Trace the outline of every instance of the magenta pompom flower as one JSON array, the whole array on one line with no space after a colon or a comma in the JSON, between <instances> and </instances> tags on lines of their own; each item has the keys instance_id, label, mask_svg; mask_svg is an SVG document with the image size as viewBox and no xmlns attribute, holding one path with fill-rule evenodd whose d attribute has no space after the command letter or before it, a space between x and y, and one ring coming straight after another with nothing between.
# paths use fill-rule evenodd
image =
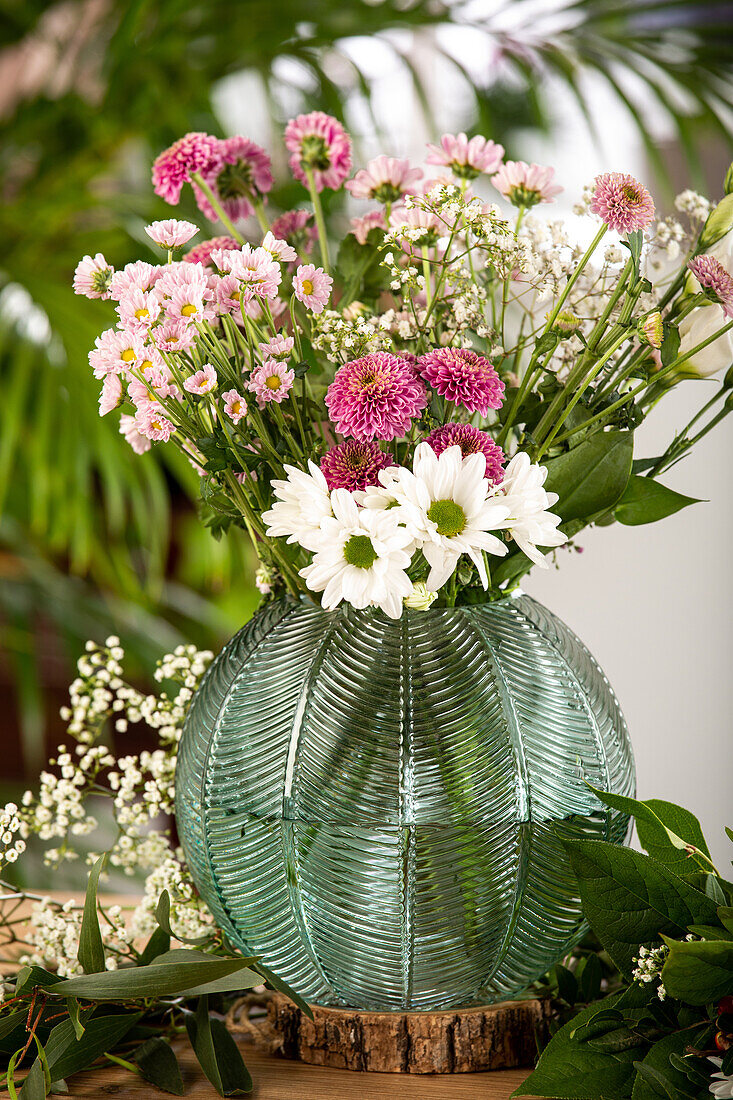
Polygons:
<instances>
[{"instance_id":1,"label":"magenta pompom flower","mask_svg":"<svg viewBox=\"0 0 733 1100\"><path fill-rule=\"evenodd\" d=\"M287 369L283 363L275 360L267 360L263 364L253 371L247 384L247 388L256 395L259 408L263 409L267 403L272 402L281 403L291 390L294 382L294 371Z\"/></svg>"},{"instance_id":2,"label":"magenta pompom flower","mask_svg":"<svg viewBox=\"0 0 733 1100\"><path fill-rule=\"evenodd\" d=\"M350 439L332 448L321 458L320 467L326 479L330 491L343 487L351 492L365 489L369 486L379 484L379 471L395 464L391 456L382 452L376 442L354 439Z\"/></svg>"},{"instance_id":3,"label":"magenta pompom flower","mask_svg":"<svg viewBox=\"0 0 733 1100\"><path fill-rule=\"evenodd\" d=\"M204 395L214 391L217 387L218 381L216 372L214 368L211 364L205 363L202 368L186 379L183 384L186 391L196 395Z\"/></svg>"},{"instance_id":4,"label":"magenta pompom flower","mask_svg":"<svg viewBox=\"0 0 733 1100\"><path fill-rule=\"evenodd\" d=\"M471 412L479 411L485 417L491 409L497 409L501 406L505 387L491 363L470 349L448 347L435 350L420 357L418 367L421 374L438 394Z\"/></svg>"},{"instance_id":5,"label":"magenta pompom flower","mask_svg":"<svg viewBox=\"0 0 733 1100\"><path fill-rule=\"evenodd\" d=\"M235 425L247 414L247 406L245 398L232 388L221 395L224 402L224 412Z\"/></svg>"},{"instance_id":6,"label":"magenta pompom flower","mask_svg":"<svg viewBox=\"0 0 733 1100\"><path fill-rule=\"evenodd\" d=\"M383 203L394 203L413 190L412 185L423 176L421 168L411 168L408 160L380 155L368 163L365 169L358 171L352 180L347 181L345 186L354 198L370 199Z\"/></svg>"},{"instance_id":7,"label":"magenta pompom flower","mask_svg":"<svg viewBox=\"0 0 733 1100\"><path fill-rule=\"evenodd\" d=\"M439 145L429 144L425 163L449 167L455 176L465 179L472 179L483 173L492 174L500 167L504 153L504 146L479 136L468 139L466 134L462 132L456 135L444 134Z\"/></svg>"},{"instance_id":8,"label":"magenta pompom flower","mask_svg":"<svg viewBox=\"0 0 733 1100\"><path fill-rule=\"evenodd\" d=\"M91 299L108 299L110 295L109 289L112 278L115 273L113 268L106 260L102 253L98 253L93 257L86 255L76 266L73 281L73 289L76 294L83 295Z\"/></svg>"},{"instance_id":9,"label":"magenta pompom flower","mask_svg":"<svg viewBox=\"0 0 733 1100\"><path fill-rule=\"evenodd\" d=\"M475 453L483 453L486 460L485 478L492 484L499 484L503 478L506 455L487 433L467 423L449 423L432 431L426 440L438 456L449 447L458 445L464 458Z\"/></svg>"},{"instance_id":10,"label":"magenta pompom flower","mask_svg":"<svg viewBox=\"0 0 733 1100\"><path fill-rule=\"evenodd\" d=\"M169 250L177 249L189 242L199 231L195 224L185 220L169 219L153 222L145 227L146 234L158 245Z\"/></svg>"},{"instance_id":11,"label":"magenta pompom flower","mask_svg":"<svg viewBox=\"0 0 733 1100\"><path fill-rule=\"evenodd\" d=\"M197 263L205 267L214 267L215 263L212 259L212 252L219 251L238 250L241 246L233 237L225 236L218 236L198 244L184 255L184 261L190 263Z\"/></svg>"},{"instance_id":12,"label":"magenta pompom flower","mask_svg":"<svg viewBox=\"0 0 733 1100\"><path fill-rule=\"evenodd\" d=\"M300 115L288 122L285 132L285 145L291 153L289 164L295 178L308 187L308 173L312 174L315 190L320 192L326 188L337 190L347 177L351 169L351 142L340 121L322 112L315 111L308 114Z\"/></svg>"},{"instance_id":13,"label":"magenta pompom flower","mask_svg":"<svg viewBox=\"0 0 733 1100\"><path fill-rule=\"evenodd\" d=\"M553 182L555 169L533 163L507 161L492 178L492 185L515 206L527 208L541 202L553 202L555 197L564 190L561 186Z\"/></svg>"},{"instance_id":14,"label":"magenta pompom flower","mask_svg":"<svg viewBox=\"0 0 733 1100\"><path fill-rule=\"evenodd\" d=\"M603 173L596 177L590 206L591 211L598 215L608 227L620 233L628 233L647 228L655 217L655 208L653 200L648 190L631 175L617 172Z\"/></svg>"},{"instance_id":15,"label":"magenta pompom flower","mask_svg":"<svg viewBox=\"0 0 733 1100\"><path fill-rule=\"evenodd\" d=\"M212 163L209 170L200 174L219 201L229 218L236 221L247 217L253 213L252 199L267 193L273 186L270 156L259 146L244 136L234 136L218 142L218 161ZM214 223L219 216L202 190L194 183L193 188L197 204L202 213Z\"/></svg>"},{"instance_id":16,"label":"magenta pompom flower","mask_svg":"<svg viewBox=\"0 0 733 1100\"><path fill-rule=\"evenodd\" d=\"M406 433L413 420L427 405L427 393L413 366L403 358L384 352L376 352L346 363L340 367L326 393L325 402L332 420L341 434L361 440L379 439L389 441Z\"/></svg>"},{"instance_id":17,"label":"magenta pompom flower","mask_svg":"<svg viewBox=\"0 0 733 1100\"><path fill-rule=\"evenodd\" d=\"M293 291L298 300L315 314L321 313L328 301L333 283L333 279L320 267L316 268L313 264L298 266L293 283Z\"/></svg>"},{"instance_id":18,"label":"magenta pompom flower","mask_svg":"<svg viewBox=\"0 0 733 1100\"><path fill-rule=\"evenodd\" d=\"M221 164L220 140L203 132L190 132L176 142L157 157L152 167L152 179L155 192L171 205L177 205L180 199L181 190L186 182L191 182L192 175L196 172L206 177Z\"/></svg>"},{"instance_id":19,"label":"magenta pompom flower","mask_svg":"<svg viewBox=\"0 0 733 1100\"><path fill-rule=\"evenodd\" d=\"M710 255L702 255L695 258L688 263L688 267L704 290L708 290L715 299L722 307L726 317L733 318L733 278L716 258Z\"/></svg>"}]
</instances>

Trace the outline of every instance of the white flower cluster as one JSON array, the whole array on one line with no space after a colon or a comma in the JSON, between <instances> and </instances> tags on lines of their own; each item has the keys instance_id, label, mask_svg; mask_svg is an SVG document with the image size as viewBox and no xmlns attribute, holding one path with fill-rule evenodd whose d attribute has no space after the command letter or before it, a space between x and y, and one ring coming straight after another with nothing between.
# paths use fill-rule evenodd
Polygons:
<instances>
[{"instance_id":1,"label":"white flower cluster","mask_svg":"<svg viewBox=\"0 0 733 1100\"><path fill-rule=\"evenodd\" d=\"M28 826L22 819L22 813L14 802L8 802L0 812L0 866L4 863L14 863L25 850L26 846L26 838L29 832Z\"/></svg>"},{"instance_id":2,"label":"white flower cluster","mask_svg":"<svg viewBox=\"0 0 733 1100\"><path fill-rule=\"evenodd\" d=\"M182 854L169 849L167 857L162 859L145 881L143 898L132 914L130 929L135 936L149 936L156 928L155 912L161 893L167 889L171 900L171 932L183 939L197 939L214 931L213 918L196 892L185 865Z\"/></svg>"},{"instance_id":3,"label":"white flower cluster","mask_svg":"<svg viewBox=\"0 0 733 1100\"><path fill-rule=\"evenodd\" d=\"M326 310L313 318L313 345L315 349L323 352L330 358L336 361L346 361L371 352L389 350L392 342L386 329L380 322L380 318L354 311L347 317L336 311Z\"/></svg>"},{"instance_id":4,"label":"white flower cluster","mask_svg":"<svg viewBox=\"0 0 733 1100\"><path fill-rule=\"evenodd\" d=\"M633 979L644 984L658 982L657 995L661 1002L666 998L666 991L660 980L660 976L669 951L666 945L648 948L644 946L640 947L638 956L632 961L637 964L632 972Z\"/></svg>"}]
</instances>

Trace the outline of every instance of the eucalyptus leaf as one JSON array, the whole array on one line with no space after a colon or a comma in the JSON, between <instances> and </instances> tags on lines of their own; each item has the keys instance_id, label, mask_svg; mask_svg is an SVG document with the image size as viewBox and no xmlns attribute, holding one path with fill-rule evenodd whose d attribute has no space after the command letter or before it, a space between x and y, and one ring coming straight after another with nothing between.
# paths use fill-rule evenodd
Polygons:
<instances>
[{"instance_id":1,"label":"eucalyptus leaf","mask_svg":"<svg viewBox=\"0 0 733 1100\"><path fill-rule=\"evenodd\" d=\"M106 853L98 858L89 874L77 953L79 962L86 974L94 974L105 970L106 962L104 948L97 911L97 894L100 875L106 861Z\"/></svg>"},{"instance_id":2,"label":"eucalyptus leaf","mask_svg":"<svg viewBox=\"0 0 733 1100\"><path fill-rule=\"evenodd\" d=\"M700 498L693 498L672 490L651 478L634 475L630 480L614 511L616 519L622 524L632 526L655 522L675 513L688 506L701 502Z\"/></svg>"},{"instance_id":3,"label":"eucalyptus leaf","mask_svg":"<svg viewBox=\"0 0 733 1100\"><path fill-rule=\"evenodd\" d=\"M166 1092L179 1096L184 1094L184 1086L177 1058L169 1043L160 1036L155 1036L146 1041L135 1051L133 1058L145 1080Z\"/></svg>"},{"instance_id":4,"label":"eucalyptus leaf","mask_svg":"<svg viewBox=\"0 0 733 1100\"><path fill-rule=\"evenodd\" d=\"M633 436L631 432L615 431L598 432L570 451L546 462L548 472L545 489L558 494L559 499L553 510L565 522L572 519L587 518L613 507L622 495L629 479L633 454Z\"/></svg>"},{"instance_id":5,"label":"eucalyptus leaf","mask_svg":"<svg viewBox=\"0 0 733 1100\"><path fill-rule=\"evenodd\" d=\"M680 941L662 935L669 948L669 953L663 968L661 980L669 995L692 1005L705 1005L733 992L733 940L723 941Z\"/></svg>"},{"instance_id":6,"label":"eucalyptus leaf","mask_svg":"<svg viewBox=\"0 0 733 1100\"><path fill-rule=\"evenodd\" d=\"M258 959L252 962L253 969L257 971L274 990L288 997L309 1019L314 1020L313 1012L308 1003L280 977L274 973Z\"/></svg>"},{"instance_id":7,"label":"eucalyptus leaf","mask_svg":"<svg viewBox=\"0 0 733 1100\"><path fill-rule=\"evenodd\" d=\"M218 980L232 974L247 972L252 959L230 959L213 956L197 957L200 953L192 952L190 961L182 958L175 961L161 962L163 955L147 966L131 967L97 974L74 977L59 983L52 991L62 996L72 995L84 1000L101 1001L134 1000L149 997L180 995L189 989ZM244 978L242 987L248 982Z\"/></svg>"},{"instance_id":8,"label":"eucalyptus leaf","mask_svg":"<svg viewBox=\"0 0 733 1100\"><path fill-rule=\"evenodd\" d=\"M28 1073L18 1094L19 1100L45 1100L47 1095L46 1080L43 1065L39 1057L33 1063Z\"/></svg>"},{"instance_id":9,"label":"eucalyptus leaf","mask_svg":"<svg viewBox=\"0 0 733 1100\"><path fill-rule=\"evenodd\" d=\"M79 1003L75 998L71 997L66 1000L67 1009L69 1013L69 1017L74 1028L76 1039L80 1041L85 1029L81 1016Z\"/></svg>"},{"instance_id":10,"label":"eucalyptus leaf","mask_svg":"<svg viewBox=\"0 0 733 1100\"><path fill-rule=\"evenodd\" d=\"M171 936L161 927L157 927L150 937L141 955L140 961L140 965L148 965L152 962L160 955L166 952L170 949L170 944Z\"/></svg>"},{"instance_id":11,"label":"eucalyptus leaf","mask_svg":"<svg viewBox=\"0 0 733 1100\"><path fill-rule=\"evenodd\" d=\"M63 1079L91 1065L107 1050L114 1049L142 1016L142 1013L113 1014L97 1017L86 1022L84 1035L77 1041L72 1022L67 1018L53 1028L45 1044L45 1052L52 1080Z\"/></svg>"},{"instance_id":12,"label":"eucalyptus leaf","mask_svg":"<svg viewBox=\"0 0 733 1100\"><path fill-rule=\"evenodd\" d=\"M220 1095L225 1097L243 1095L251 1092L253 1085L251 1077L243 1061L240 1051L231 1035L222 1022L209 1016L208 1001L207 996L201 996L196 1015L190 1014L186 1015L186 1025L190 1041L203 1072Z\"/></svg>"}]
</instances>

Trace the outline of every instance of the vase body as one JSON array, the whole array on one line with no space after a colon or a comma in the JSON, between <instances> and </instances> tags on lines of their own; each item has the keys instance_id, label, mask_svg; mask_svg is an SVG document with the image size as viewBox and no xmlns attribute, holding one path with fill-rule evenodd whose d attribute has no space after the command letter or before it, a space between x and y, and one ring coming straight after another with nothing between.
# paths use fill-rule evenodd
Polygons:
<instances>
[{"instance_id":1,"label":"vase body","mask_svg":"<svg viewBox=\"0 0 733 1100\"><path fill-rule=\"evenodd\" d=\"M192 703L181 743L176 778L178 831L196 884L219 924L245 954L255 954L310 1002L380 1011L438 1009L490 1002L517 993L560 958L583 933L582 914L562 839L577 836L624 841L628 819L601 807L584 781L618 793L633 794L634 770L626 726L608 681L588 651L558 618L524 595L488 604L406 613L396 622L375 609L326 612L306 600L273 602L240 631L214 661Z\"/></svg>"}]
</instances>

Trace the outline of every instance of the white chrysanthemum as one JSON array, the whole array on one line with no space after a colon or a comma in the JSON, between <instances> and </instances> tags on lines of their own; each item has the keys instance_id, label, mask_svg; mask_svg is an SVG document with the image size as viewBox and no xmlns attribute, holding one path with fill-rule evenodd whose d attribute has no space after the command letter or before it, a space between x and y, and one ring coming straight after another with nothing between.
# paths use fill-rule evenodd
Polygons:
<instances>
[{"instance_id":1,"label":"white chrysanthemum","mask_svg":"<svg viewBox=\"0 0 733 1100\"><path fill-rule=\"evenodd\" d=\"M309 473L289 465L284 466L288 476L287 480L274 480L272 486L277 500L271 509L263 513L262 518L267 527L268 534L275 537L286 536L289 543L296 542L308 549L315 549L311 544L313 536L319 531L322 521L333 516L330 495L325 477L317 465L309 460Z\"/></svg>"},{"instance_id":2,"label":"white chrysanthemum","mask_svg":"<svg viewBox=\"0 0 733 1100\"><path fill-rule=\"evenodd\" d=\"M357 608L377 606L394 620L401 616L404 597L412 593L412 583L405 571L411 560L411 536L398 522L396 511L366 510L359 508L352 494L344 489L336 489L331 496L334 517L323 519L319 534L313 537L310 548L316 550L312 563L300 571L310 590L323 593L321 602L325 609L332 610L344 600Z\"/></svg>"},{"instance_id":3,"label":"white chrysanthemum","mask_svg":"<svg viewBox=\"0 0 733 1100\"><path fill-rule=\"evenodd\" d=\"M485 455L478 453L463 457L459 446L449 447L438 456L430 445L424 442L416 450L412 471L403 467L391 467L379 473L387 494L398 503L400 516L431 567L426 583L430 590L437 591L452 575L461 556L465 554L474 562L484 587L489 587L483 551L502 556L508 551L503 541L488 532L503 526L510 511L504 502L489 496L490 487L485 477Z\"/></svg>"},{"instance_id":4,"label":"white chrysanthemum","mask_svg":"<svg viewBox=\"0 0 733 1100\"><path fill-rule=\"evenodd\" d=\"M716 1066L718 1071L711 1074L711 1082L709 1086L709 1091L712 1095L720 1100L729 1098L733 1098L733 1075L727 1075L722 1072L722 1059L717 1057L709 1057L708 1060Z\"/></svg>"},{"instance_id":5,"label":"white chrysanthemum","mask_svg":"<svg viewBox=\"0 0 733 1100\"><path fill-rule=\"evenodd\" d=\"M546 568L548 564L538 547L556 547L566 542L566 535L556 529L562 519L548 510L558 499L557 493L547 493L543 487L547 474L547 468L531 463L527 452L518 452L507 466L503 480L498 487L497 499L501 499L509 508L509 515L501 525L507 528L519 547L534 563Z\"/></svg>"}]
</instances>

